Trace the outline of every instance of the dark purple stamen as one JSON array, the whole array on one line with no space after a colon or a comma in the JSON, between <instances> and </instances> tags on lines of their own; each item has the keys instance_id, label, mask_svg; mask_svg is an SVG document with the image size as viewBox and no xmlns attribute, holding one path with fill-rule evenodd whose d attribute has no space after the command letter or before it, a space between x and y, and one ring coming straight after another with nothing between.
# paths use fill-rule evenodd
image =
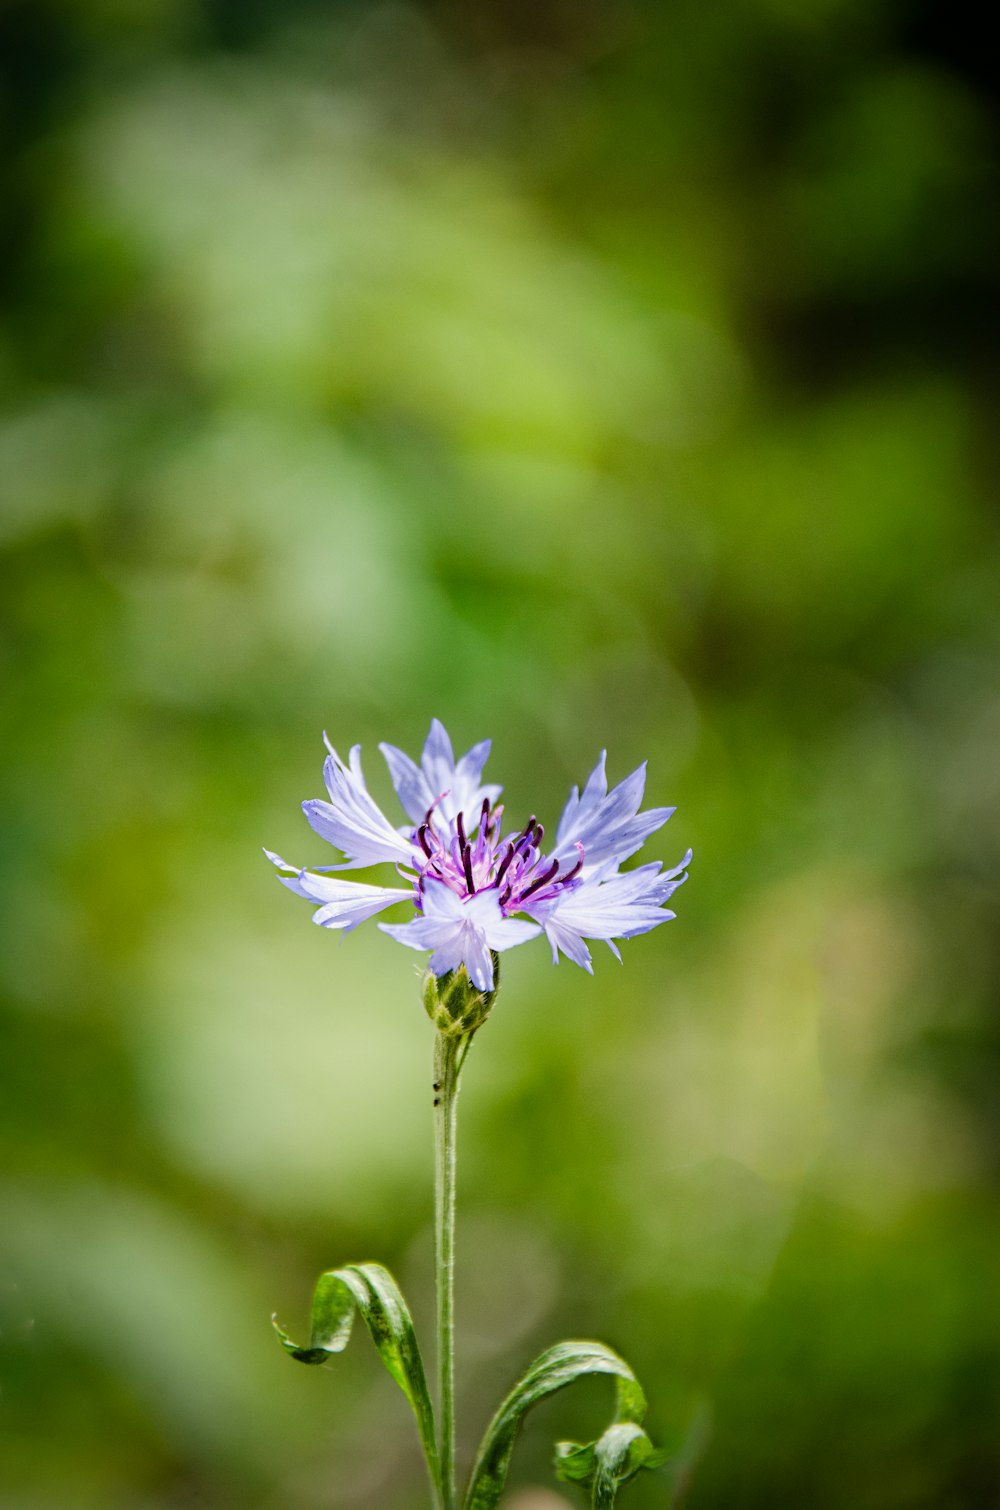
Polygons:
<instances>
[{"instance_id":1,"label":"dark purple stamen","mask_svg":"<svg viewBox=\"0 0 1000 1510\"><path fill-rule=\"evenodd\" d=\"M420 826L417 832L417 840L429 860L433 858L433 850L431 846L429 835L429 824L426 822Z\"/></svg>"},{"instance_id":2,"label":"dark purple stamen","mask_svg":"<svg viewBox=\"0 0 1000 1510\"><path fill-rule=\"evenodd\" d=\"M536 820L533 816L525 827L515 841L515 849L518 851L526 850L532 846L533 840L532 836L536 824Z\"/></svg>"},{"instance_id":3,"label":"dark purple stamen","mask_svg":"<svg viewBox=\"0 0 1000 1510\"><path fill-rule=\"evenodd\" d=\"M514 856L516 848L515 844L511 842L497 872L494 883L499 888L503 880L505 874Z\"/></svg>"},{"instance_id":4,"label":"dark purple stamen","mask_svg":"<svg viewBox=\"0 0 1000 1510\"><path fill-rule=\"evenodd\" d=\"M521 893L521 901L548 884L555 876L559 870L560 862L555 859L546 871Z\"/></svg>"},{"instance_id":5,"label":"dark purple stamen","mask_svg":"<svg viewBox=\"0 0 1000 1510\"><path fill-rule=\"evenodd\" d=\"M456 825L458 836L460 850L464 850L467 846L467 841L462 811L459 811L456 817Z\"/></svg>"},{"instance_id":6,"label":"dark purple stamen","mask_svg":"<svg viewBox=\"0 0 1000 1510\"><path fill-rule=\"evenodd\" d=\"M472 870L471 859L471 852L469 844L466 842L463 847L461 852L465 875L470 896L475 894L475 887Z\"/></svg>"}]
</instances>

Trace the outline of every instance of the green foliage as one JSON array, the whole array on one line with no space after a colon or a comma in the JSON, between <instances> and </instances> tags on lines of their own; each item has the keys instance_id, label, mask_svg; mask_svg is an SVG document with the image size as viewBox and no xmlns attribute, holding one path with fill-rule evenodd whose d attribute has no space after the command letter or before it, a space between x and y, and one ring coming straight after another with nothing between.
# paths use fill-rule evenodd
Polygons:
<instances>
[{"instance_id":1,"label":"green foliage","mask_svg":"<svg viewBox=\"0 0 1000 1510\"><path fill-rule=\"evenodd\" d=\"M360 1312L382 1362L408 1400L415 1417L432 1484L437 1483L437 1453L434 1418L424 1370L409 1309L392 1275L379 1264L351 1265L324 1273L317 1282L311 1310L310 1341L306 1347L297 1346L275 1322L275 1329L283 1346L297 1361L310 1365L320 1365L345 1349L351 1334L355 1312Z\"/></svg>"},{"instance_id":2,"label":"green foliage","mask_svg":"<svg viewBox=\"0 0 1000 1510\"><path fill-rule=\"evenodd\" d=\"M644 1393L629 1365L608 1347L594 1342L565 1342L550 1347L529 1367L496 1412L481 1443L463 1504L465 1510L495 1510L505 1486L512 1452L523 1418L534 1405L582 1377L603 1373L616 1379L616 1422L595 1442L584 1447L563 1443L557 1450L557 1471L564 1480L592 1485L593 1505L605 1510L614 1505L618 1489L643 1467L658 1467L666 1455L656 1452L639 1424L647 1408ZM317 1282L312 1303L308 1346L297 1345L275 1321L275 1330L283 1347L295 1360L307 1365L323 1365L347 1347L356 1312L360 1312L382 1362L409 1402L415 1417L434 1493L441 1492L434 1414L411 1315L396 1281L382 1265L368 1263L325 1272Z\"/></svg>"},{"instance_id":3,"label":"green foliage","mask_svg":"<svg viewBox=\"0 0 1000 1510\"><path fill-rule=\"evenodd\" d=\"M639 1425L633 1422L616 1422L609 1427L596 1442L585 1445L561 1443L557 1446L556 1469L562 1481L591 1485L592 1505L599 1510L607 1510L614 1505L618 1489L642 1468L659 1466L661 1459L655 1452L651 1441Z\"/></svg>"},{"instance_id":4,"label":"green foliage","mask_svg":"<svg viewBox=\"0 0 1000 1510\"><path fill-rule=\"evenodd\" d=\"M502 1000L475 1041L463 1136L457 1306L464 1429L491 1417L496 1369L553 1337L613 1334L666 1422L710 1396L717 1426L690 1493L691 1510L919 1510L994 1502L1000 1333L997 1183L1000 961L1000 565L993 480L998 252L987 48L948 7L883 0L318 5L307 0L13 0L0 7L0 683L0 1143L3 1497L16 1508L281 1510L427 1510L423 1465L404 1453L355 1493L347 1466L410 1431L394 1387L349 1352L318 1386L246 1318L303 1289L332 1252L377 1254L423 1297L431 1221L429 1032L411 959L371 927L338 944L281 891L258 846L323 864L295 804L320 794L321 732L362 743L373 794L392 800L376 741L417 749L434 712L463 744L491 735L512 825L536 812L551 833L566 793L606 744L614 776L649 758L649 801L678 804L662 854L698 853L681 917L584 974L535 948L511 951ZM549 1449L535 1413L517 1441L508 1494L547 1482ZM622 1503L661 1510L670 1464L629 1481Z\"/></svg>"},{"instance_id":5,"label":"green foliage","mask_svg":"<svg viewBox=\"0 0 1000 1510\"><path fill-rule=\"evenodd\" d=\"M674 1443L656 1449L640 1425L634 1421L615 1422L593 1443L560 1442L557 1446L555 1464L558 1477L566 1482L589 1486L594 1510L613 1506L618 1490L643 1469L659 1471L658 1504L665 1510L674 1503L674 1497L684 1488L707 1445L709 1434L709 1412L703 1404L695 1414L685 1435Z\"/></svg>"},{"instance_id":6,"label":"green foliage","mask_svg":"<svg viewBox=\"0 0 1000 1510\"><path fill-rule=\"evenodd\" d=\"M616 1487L642 1465L636 1458L638 1438L649 1441L638 1426L646 1410L646 1399L630 1366L610 1349L596 1342L570 1342L555 1344L540 1355L518 1381L492 1418L478 1451L464 1503L465 1510L494 1510L503 1492L514 1444L525 1415L534 1405L577 1380L595 1374L609 1374L616 1379L616 1425L603 1437L590 1451L586 1477L594 1473L594 1504L613 1505ZM596 1499L599 1483L602 1498Z\"/></svg>"}]
</instances>

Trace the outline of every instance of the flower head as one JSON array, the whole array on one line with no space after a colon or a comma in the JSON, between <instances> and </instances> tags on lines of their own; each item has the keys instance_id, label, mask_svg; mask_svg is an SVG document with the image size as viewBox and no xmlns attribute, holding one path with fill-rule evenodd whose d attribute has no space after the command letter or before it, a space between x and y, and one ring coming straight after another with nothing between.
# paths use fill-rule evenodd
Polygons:
<instances>
[{"instance_id":1,"label":"flower head","mask_svg":"<svg viewBox=\"0 0 1000 1510\"><path fill-rule=\"evenodd\" d=\"M480 783L491 742L482 740L456 761L445 727L434 718L419 763L389 744L380 746L408 823L395 829L367 791L357 745L345 763L330 745L324 771L329 800L308 800L302 807L312 828L346 857L337 865L302 870L266 850L285 887L316 904L315 923L346 932L398 902L411 901L417 914L410 922L378 926L407 947L430 951L429 967L438 977L463 966L479 991L494 990L493 954L545 933L556 963L560 952L593 973L586 939L603 939L620 960L615 940L636 937L676 915L663 905L684 880L691 853L668 872L657 861L626 872L619 869L672 814L673 808L640 809L645 783L644 764L609 791L603 753L581 792L573 787L550 849L543 848L544 828L533 815L521 829L504 834L500 787ZM339 877L337 872L389 862L395 864L401 885L371 885Z\"/></svg>"}]
</instances>

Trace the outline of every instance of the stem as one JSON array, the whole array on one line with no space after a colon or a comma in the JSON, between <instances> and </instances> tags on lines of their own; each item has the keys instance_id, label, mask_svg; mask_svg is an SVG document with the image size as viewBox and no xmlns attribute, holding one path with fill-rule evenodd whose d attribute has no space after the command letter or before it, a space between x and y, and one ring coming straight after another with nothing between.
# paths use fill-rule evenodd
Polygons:
<instances>
[{"instance_id":1,"label":"stem","mask_svg":"<svg viewBox=\"0 0 1000 1510\"><path fill-rule=\"evenodd\" d=\"M455 1510L454 1303L454 1247L456 1156L456 1116L463 1041L439 1032L436 1036L434 1059L435 1151L435 1266L436 1277L438 1396L440 1425L439 1466L443 1510Z\"/></svg>"}]
</instances>

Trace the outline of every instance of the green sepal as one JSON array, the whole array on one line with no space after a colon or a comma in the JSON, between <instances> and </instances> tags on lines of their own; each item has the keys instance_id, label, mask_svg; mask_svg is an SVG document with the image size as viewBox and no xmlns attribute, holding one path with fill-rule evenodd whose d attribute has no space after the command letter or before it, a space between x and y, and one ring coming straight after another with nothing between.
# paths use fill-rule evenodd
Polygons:
<instances>
[{"instance_id":1,"label":"green sepal","mask_svg":"<svg viewBox=\"0 0 1000 1510\"><path fill-rule=\"evenodd\" d=\"M391 1273L378 1263L351 1265L322 1274L317 1283L312 1303L309 1346L297 1346L274 1320L273 1325L282 1345L295 1360L310 1365L321 1365L346 1348L351 1334L355 1312L360 1312L382 1362L408 1400L413 1411L433 1484L439 1480L434 1415L411 1315L402 1294Z\"/></svg>"},{"instance_id":2,"label":"green sepal","mask_svg":"<svg viewBox=\"0 0 1000 1510\"><path fill-rule=\"evenodd\" d=\"M495 1002L500 983L500 957L495 951L491 951L494 977L494 986L491 992L482 992L474 985L464 965L439 977L429 970L425 973L422 989L422 998L425 1010L439 1032L448 1037L470 1037L486 1020Z\"/></svg>"},{"instance_id":3,"label":"green sepal","mask_svg":"<svg viewBox=\"0 0 1000 1510\"><path fill-rule=\"evenodd\" d=\"M495 1510L503 1492L516 1435L525 1414L536 1403L581 1378L595 1373L615 1376L617 1388L616 1425L634 1426L638 1429L646 1408L645 1396L630 1366L609 1348L596 1342L579 1341L556 1344L545 1351L533 1362L498 1409L488 1427L479 1450L464 1503L464 1510ZM593 1471L597 1444L586 1450L592 1453L589 1471Z\"/></svg>"}]
</instances>

